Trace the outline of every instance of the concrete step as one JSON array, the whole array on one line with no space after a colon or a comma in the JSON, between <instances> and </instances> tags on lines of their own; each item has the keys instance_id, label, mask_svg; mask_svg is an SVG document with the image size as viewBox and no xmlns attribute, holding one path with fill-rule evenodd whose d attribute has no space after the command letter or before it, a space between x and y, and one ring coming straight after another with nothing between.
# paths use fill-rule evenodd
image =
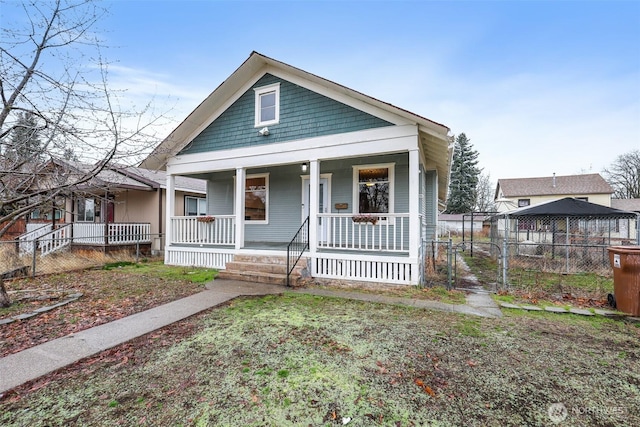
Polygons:
<instances>
[{"instance_id":1,"label":"concrete step","mask_svg":"<svg viewBox=\"0 0 640 427\"><path fill-rule=\"evenodd\" d=\"M260 283L273 284L285 286L286 284L286 275L251 271L229 271L225 270L218 273L217 279L237 280L249 282ZM291 280L296 280L292 276Z\"/></svg>"},{"instance_id":2,"label":"concrete step","mask_svg":"<svg viewBox=\"0 0 640 427\"><path fill-rule=\"evenodd\" d=\"M243 254L234 256L234 261L226 263L226 269L220 271L218 277L222 279L239 280L260 283L265 283L282 285L286 285L286 257L269 255L249 255ZM302 258L293 270L290 280L294 283L301 277L305 268L307 268L307 263L306 259Z\"/></svg>"},{"instance_id":3,"label":"concrete step","mask_svg":"<svg viewBox=\"0 0 640 427\"><path fill-rule=\"evenodd\" d=\"M234 256L234 262L239 262L257 264L265 264L286 265L287 261L286 256L264 255L259 255L239 254ZM298 265L304 265L306 268L306 258L302 257L298 263Z\"/></svg>"},{"instance_id":4,"label":"concrete step","mask_svg":"<svg viewBox=\"0 0 640 427\"><path fill-rule=\"evenodd\" d=\"M286 264L274 264L254 263L233 261L226 264L226 271L247 271L260 272L285 275L287 272ZM291 274L300 275L302 271L306 266L298 263Z\"/></svg>"}]
</instances>

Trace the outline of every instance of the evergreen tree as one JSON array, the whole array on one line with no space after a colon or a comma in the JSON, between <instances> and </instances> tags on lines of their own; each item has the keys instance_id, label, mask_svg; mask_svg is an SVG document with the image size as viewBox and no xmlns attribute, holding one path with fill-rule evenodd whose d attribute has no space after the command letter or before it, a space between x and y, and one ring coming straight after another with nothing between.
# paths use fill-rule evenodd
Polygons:
<instances>
[{"instance_id":1,"label":"evergreen tree","mask_svg":"<svg viewBox=\"0 0 640 427\"><path fill-rule=\"evenodd\" d=\"M478 184L481 169L477 167L479 153L473 147L469 140L463 132L456 138L455 142L448 197L446 212L454 214L468 213L473 211L476 204L477 193L476 188Z\"/></svg>"},{"instance_id":2,"label":"evergreen tree","mask_svg":"<svg viewBox=\"0 0 640 427\"><path fill-rule=\"evenodd\" d=\"M33 112L23 112L18 115L17 122L13 128L11 134L11 141L5 154L8 159L16 164L21 164L30 160L34 162L41 160L42 154L42 144L39 137L40 128L39 127L37 117Z\"/></svg>"}]
</instances>

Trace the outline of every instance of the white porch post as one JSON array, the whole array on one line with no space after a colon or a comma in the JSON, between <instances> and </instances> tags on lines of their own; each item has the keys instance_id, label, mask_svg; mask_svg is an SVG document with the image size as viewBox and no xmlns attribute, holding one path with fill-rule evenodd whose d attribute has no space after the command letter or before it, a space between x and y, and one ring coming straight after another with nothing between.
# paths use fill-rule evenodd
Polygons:
<instances>
[{"instance_id":1,"label":"white porch post","mask_svg":"<svg viewBox=\"0 0 640 427\"><path fill-rule=\"evenodd\" d=\"M419 194L420 167L419 158L419 150L409 150L409 257L413 264L418 266L422 263L418 262L420 239L421 232L419 214L419 205L420 201ZM418 284L419 273L416 268L412 270L411 284Z\"/></svg>"},{"instance_id":2,"label":"white porch post","mask_svg":"<svg viewBox=\"0 0 640 427\"><path fill-rule=\"evenodd\" d=\"M318 222L319 200L319 164L318 160L310 160L310 177L309 181L310 185L309 216L309 251L312 256L316 254L318 238Z\"/></svg>"},{"instance_id":3,"label":"white porch post","mask_svg":"<svg viewBox=\"0 0 640 427\"><path fill-rule=\"evenodd\" d=\"M236 168L236 177L235 200L235 223L236 227L235 234L235 249L237 250L244 247L244 234L245 212L245 197L246 175L246 170L243 168Z\"/></svg>"},{"instance_id":4,"label":"white porch post","mask_svg":"<svg viewBox=\"0 0 640 427\"><path fill-rule=\"evenodd\" d=\"M170 246L172 242L172 238L173 232L171 228L171 224L172 218L175 214L175 175L167 174L166 177L166 197L165 240L165 258L167 253L166 247Z\"/></svg>"}]
</instances>

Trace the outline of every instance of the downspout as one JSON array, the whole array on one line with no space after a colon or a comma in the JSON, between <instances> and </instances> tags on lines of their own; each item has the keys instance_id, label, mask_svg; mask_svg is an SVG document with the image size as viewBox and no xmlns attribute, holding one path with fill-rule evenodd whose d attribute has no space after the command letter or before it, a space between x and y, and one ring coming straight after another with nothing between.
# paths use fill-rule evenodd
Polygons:
<instances>
[{"instance_id":1,"label":"downspout","mask_svg":"<svg viewBox=\"0 0 640 427\"><path fill-rule=\"evenodd\" d=\"M109 243L109 232L108 234L109 229L108 225L109 221L108 208L108 190L106 190L105 193L104 202L102 207L101 208L101 212L102 216L104 219L104 234L105 250Z\"/></svg>"},{"instance_id":2,"label":"downspout","mask_svg":"<svg viewBox=\"0 0 640 427\"><path fill-rule=\"evenodd\" d=\"M158 194L158 229L159 245L158 250L161 250L163 246L162 242L163 228L163 218L162 209L163 205L162 200L162 189L163 188L159 187L157 188ZM166 216L170 216L169 212Z\"/></svg>"}]
</instances>

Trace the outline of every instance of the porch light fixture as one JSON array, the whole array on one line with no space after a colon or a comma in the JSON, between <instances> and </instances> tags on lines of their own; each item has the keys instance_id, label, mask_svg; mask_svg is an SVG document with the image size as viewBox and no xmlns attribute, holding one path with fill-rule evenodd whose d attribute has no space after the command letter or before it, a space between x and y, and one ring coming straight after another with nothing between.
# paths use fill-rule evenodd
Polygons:
<instances>
[{"instance_id":1,"label":"porch light fixture","mask_svg":"<svg viewBox=\"0 0 640 427\"><path fill-rule=\"evenodd\" d=\"M258 131L259 134L263 136L267 136L269 135L269 131L268 127L264 127Z\"/></svg>"},{"instance_id":2,"label":"porch light fixture","mask_svg":"<svg viewBox=\"0 0 640 427\"><path fill-rule=\"evenodd\" d=\"M308 167L307 163L303 163L302 162L301 167L302 172L307 172Z\"/></svg>"}]
</instances>

